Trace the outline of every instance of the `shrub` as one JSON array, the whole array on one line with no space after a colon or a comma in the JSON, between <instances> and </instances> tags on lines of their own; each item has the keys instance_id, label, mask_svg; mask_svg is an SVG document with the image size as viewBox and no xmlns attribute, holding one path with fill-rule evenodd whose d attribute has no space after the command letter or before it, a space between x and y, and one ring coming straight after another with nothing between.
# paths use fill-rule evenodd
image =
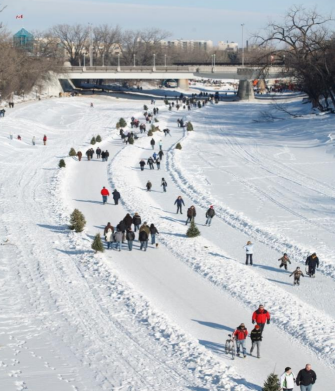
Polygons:
<instances>
[{"instance_id":1,"label":"shrub","mask_svg":"<svg viewBox=\"0 0 335 391\"><path fill-rule=\"evenodd\" d=\"M60 159L59 164L59 168L65 168L66 167L66 163L65 163L64 159Z\"/></svg>"},{"instance_id":2,"label":"shrub","mask_svg":"<svg viewBox=\"0 0 335 391\"><path fill-rule=\"evenodd\" d=\"M164 101L165 105L169 105L169 101L166 99L164 99Z\"/></svg>"},{"instance_id":3,"label":"shrub","mask_svg":"<svg viewBox=\"0 0 335 391\"><path fill-rule=\"evenodd\" d=\"M121 125L119 126L123 128L127 126L127 124L125 120L123 119L125 118L120 118L119 123Z\"/></svg>"},{"instance_id":4,"label":"shrub","mask_svg":"<svg viewBox=\"0 0 335 391\"><path fill-rule=\"evenodd\" d=\"M156 122L156 123L160 121L156 118L154 118L154 122Z\"/></svg>"},{"instance_id":5,"label":"shrub","mask_svg":"<svg viewBox=\"0 0 335 391\"><path fill-rule=\"evenodd\" d=\"M121 127L119 122L117 122L116 127L116 129L119 129Z\"/></svg>"},{"instance_id":6,"label":"shrub","mask_svg":"<svg viewBox=\"0 0 335 391\"><path fill-rule=\"evenodd\" d=\"M196 225L193 218L192 218L190 227L187 231L186 235L191 238L196 237L200 235L200 232Z\"/></svg>"},{"instance_id":7,"label":"shrub","mask_svg":"<svg viewBox=\"0 0 335 391\"><path fill-rule=\"evenodd\" d=\"M264 386L262 389L262 391L280 391L281 389L280 383L277 375L273 373L271 373L268 377L264 384Z\"/></svg>"},{"instance_id":8,"label":"shrub","mask_svg":"<svg viewBox=\"0 0 335 391\"><path fill-rule=\"evenodd\" d=\"M133 145L134 143L134 138L133 137L129 137L128 141L129 143L129 144Z\"/></svg>"},{"instance_id":9,"label":"shrub","mask_svg":"<svg viewBox=\"0 0 335 391\"><path fill-rule=\"evenodd\" d=\"M193 131L193 129L194 131L193 126L191 122L188 122L187 125L187 131Z\"/></svg>"},{"instance_id":10,"label":"shrub","mask_svg":"<svg viewBox=\"0 0 335 391\"><path fill-rule=\"evenodd\" d=\"M93 242L91 246L92 249L95 250L96 254L98 252L104 252L104 249L100 234L99 233L95 235Z\"/></svg>"},{"instance_id":11,"label":"shrub","mask_svg":"<svg viewBox=\"0 0 335 391\"><path fill-rule=\"evenodd\" d=\"M94 137L93 136L90 143L93 145L97 144L96 143L96 138Z\"/></svg>"},{"instance_id":12,"label":"shrub","mask_svg":"<svg viewBox=\"0 0 335 391\"><path fill-rule=\"evenodd\" d=\"M144 105L143 107L144 111L147 111L148 109L147 105Z\"/></svg>"},{"instance_id":13,"label":"shrub","mask_svg":"<svg viewBox=\"0 0 335 391\"><path fill-rule=\"evenodd\" d=\"M152 129L150 129L147 134L150 138L151 137L153 136L153 132Z\"/></svg>"},{"instance_id":14,"label":"shrub","mask_svg":"<svg viewBox=\"0 0 335 391\"><path fill-rule=\"evenodd\" d=\"M76 156L76 152L74 148L71 148L69 152L69 156L71 157Z\"/></svg>"},{"instance_id":15,"label":"shrub","mask_svg":"<svg viewBox=\"0 0 335 391\"><path fill-rule=\"evenodd\" d=\"M96 140L96 142L100 143L101 141L102 143L102 139L100 135L97 135Z\"/></svg>"},{"instance_id":16,"label":"shrub","mask_svg":"<svg viewBox=\"0 0 335 391\"><path fill-rule=\"evenodd\" d=\"M175 149L181 150L182 148L181 144L179 143L177 143Z\"/></svg>"},{"instance_id":17,"label":"shrub","mask_svg":"<svg viewBox=\"0 0 335 391\"><path fill-rule=\"evenodd\" d=\"M150 129L153 133L154 132L157 130L154 124L152 124Z\"/></svg>"},{"instance_id":18,"label":"shrub","mask_svg":"<svg viewBox=\"0 0 335 391\"><path fill-rule=\"evenodd\" d=\"M82 232L86 224L86 221L84 215L77 209L75 209L70 216L70 228L71 230L75 230L75 232Z\"/></svg>"}]
</instances>

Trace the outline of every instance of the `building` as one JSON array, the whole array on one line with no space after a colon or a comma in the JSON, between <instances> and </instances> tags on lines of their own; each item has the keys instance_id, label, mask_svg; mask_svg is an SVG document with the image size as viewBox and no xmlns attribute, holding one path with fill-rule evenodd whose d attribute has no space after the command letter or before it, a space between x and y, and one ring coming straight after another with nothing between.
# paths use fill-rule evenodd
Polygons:
<instances>
[{"instance_id":1,"label":"building","mask_svg":"<svg viewBox=\"0 0 335 391\"><path fill-rule=\"evenodd\" d=\"M15 34L14 34L13 38L13 42L15 47L19 47L29 51L32 51L34 46L34 36L26 30L23 27L22 29Z\"/></svg>"},{"instance_id":2,"label":"building","mask_svg":"<svg viewBox=\"0 0 335 391\"><path fill-rule=\"evenodd\" d=\"M209 51L213 49L213 42L209 40L208 41L204 40L186 40L180 39L178 40L162 41L162 44L170 48L177 48L185 50L196 50L196 49L200 50Z\"/></svg>"},{"instance_id":3,"label":"building","mask_svg":"<svg viewBox=\"0 0 335 391\"><path fill-rule=\"evenodd\" d=\"M223 51L233 52L237 52L238 50L238 43L232 42L229 43L229 42L220 41L219 40L217 49Z\"/></svg>"}]
</instances>

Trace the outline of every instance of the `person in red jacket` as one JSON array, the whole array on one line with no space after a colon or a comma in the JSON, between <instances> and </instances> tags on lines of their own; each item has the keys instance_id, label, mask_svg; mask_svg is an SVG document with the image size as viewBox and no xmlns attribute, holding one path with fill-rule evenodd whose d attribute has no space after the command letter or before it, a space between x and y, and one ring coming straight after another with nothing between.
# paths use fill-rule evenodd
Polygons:
<instances>
[{"instance_id":1,"label":"person in red jacket","mask_svg":"<svg viewBox=\"0 0 335 391\"><path fill-rule=\"evenodd\" d=\"M266 310L265 310L263 305L261 304L260 303L258 310L256 310L253 314L252 318L252 322L254 325L255 321L260 327L262 333L265 325L265 323L270 324L270 313Z\"/></svg>"},{"instance_id":2,"label":"person in red jacket","mask_svg":"<svg viewBox=\"0 0 335 391\"><path fill-rule=\"evenodd\" d=\"M241 355L240 354L240 351L243 351L243 355L245 359L246 357L246 351L245 342L248 335L248 332L243 322L235 331L234 334L233 334L236 341L237 352L237 356Z\"/></svg>"},{"instance_id":3,"label":"person in red jacket","mask_svg":"<svg viewBox=\"0 0 335 391\"><path fill-rule=\"evenodd\" d=\"M103 204L107 203L107 197L110 195L108 190L104 187L103 188L101 191L102 198L103 200Z\"/></svg>"},{"instance_id":4,"label":"person in red jacket","mask_svg":"<svg viewBox=\"0 0 335 391\"><path fill-rule=\"evenodd\" d=\"M45 135L44 134L43 141L44 145L46 145L47 140L47 136Z\"/></svg>"}]
</instances>

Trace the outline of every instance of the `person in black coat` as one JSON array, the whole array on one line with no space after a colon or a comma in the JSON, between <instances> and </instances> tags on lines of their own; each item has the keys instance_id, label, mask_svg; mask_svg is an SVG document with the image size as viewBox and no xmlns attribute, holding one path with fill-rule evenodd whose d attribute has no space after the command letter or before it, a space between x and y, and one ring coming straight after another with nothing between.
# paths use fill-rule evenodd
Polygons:
<instances>
[{"instance_id":1,"label":"person in black coat","mask_svg":"<svg viewBox=\"0 0 335 391\"><path fill-rule=\"evenodd\" d=\"M187 214L187 218L186 222L185 226L186 225L190 222L195 219L196 215L196 210L194 206L192 206L188 209Z\"/></svg>"},{"instance_id":2,"label":"person in black coat","mask_svg":"<svg viewBox=\"0 0 335 391\"><path fill-rule=\"evenodd\" d=\"M143 159L139 162L140 166L142 172L143 171L146 163L145 162Z\"/></svg>"},{"instance_id":3,"label":"person in black coat","mask_svg":"<svg viewBox=\"0 0 335 391\"><path fill-rule=\"evenodd\" d=\"M150 157L147 162L148 166L149 164L150 170L153 169L154 169L154 159L153 161L152 157Z\"/></svg>"},{"instance_id":4,"label":"person in black coat","mask_svg":"<svg viewBox=\"0 0 335 391\"><path fill-rule=\"evenodd\" d=\"M117 204L118 206L118 202L121 197L119 192L115 189L112 194L113 194L113 198L116 206Z\"/></svg>"},{"instance_id":5,"label":"person in black coat","mask_svg":"<svg viewBox=\"0 0 335 391\"><path fill-rule=\"evenodd\" d=\"M162 150L161 149L158 153L160 159L161 161L164 154Z\"/></svg>"},{"instance_id":6,"label":"person in black coat","mask_svg":"<svg viewBox=\"0 0 335 391\"><path fill-rule=\"evenodd\" d=\"M185 205L185 204L181 196L177 196L179 197L177 198L174 204L176 205L177 203L177 213L176 211L177 215L179 210L181 215L182 213L182 205L186 206Z\"/></svg>"},{"instance_id":7,"label":"person in black coat","mask_svg":"<svg viewBox=\"0 0 335 391\"><path fill-rule=\"evenodd\" d=\"M253 330L251 331L250 336L252 342L252 346L250 351L250 355L252 355L252 353L255 347L257 347L257 358L260 358L260 346L262 339L262 331L260 330L260 326L256 324Z\"/></svg>"},{"instance_id":8,"label":"person in black coat","mask_svg":"<svg viewBox=\"0 0 335 391\"><path fill-rule=\"evenodd\" d=\"M305 264L306 265L308 266L308 273L307 273L309 276L314 278L315 276L315 272L317 267L319 267L319 260L315 252L313 254L307 257Z\"/></svg>"},{"instance_id":9,"label":"person in black coat","mask_svg":"<svg viewBox=\"0 0 335 391\"><path fill-rule=\"evenodd\" d=\"M155 224L151 224L150 226L151 242L152 245L156 244L156 247L158 247L158 243L155 242L156 235L159 235L159 233L157 229L154 225Z\"/></svg>"},{"instance_id":10,"label":"person in black coat","mask_svg":"<svg viewBox=\"0 0 335 391\"><path fill-rule=\"evenodd\" d=\"M128 243L129 252L130 251L132 251L133 243L133 242L135 239L135 235L133 231L132 232L131 228L128 228L127 231L126 235L126 239Z\"/></svg>"},{"instance_id":11,"label":"person in black coat","mask_svg":"<svg viewBox=\"0 0 335 391\"><path fill-rule=\"evenodd\" d=\"M139 236L139 240L141 244L140 249L140 250L144 249L145 251L147 250L148 240L148 235L146 231L142 230L141 232L140 230Z\"/></svg>"},{"instance_id":12,"label":"person in black coat","mask_svg":"<svg viewBox=\"0 0 335 391\"><path fill-rule=\"evenodd\" d=\"M146 185L147 191L151 191L152 185L152 184L149 180Z\"/></svg>"},{"instance_id":13,"label":"person in black coat","mask_svg":"<svg viewBox=\"0 0 335 391\"><path fill-rule=\"evenodd\" d=\"M212 219L215 215L215 211L213 206L210 206L210 207L206 213L206 225L209 225L210 227Z\"/></svg>"},{"instance_id":14,"label":"person in black coat","mask_svg":"<svg viewBox=\"0 0 335 391\"><path fill-rule=\"evenodd\" d=\"M153 150L155 146L155 141L153 137L150 142L150 143L152 147Z\"/></svg>"},{"instance_id":15,"label":"person in black coat","mask_svg":"<svg viewBox=\"0 0 335 391\"><path fill-rule=\"evenodd\" d=\"M131 226L133 222L133 218L131 217L129 213L124 217L124 219L123 220L125 224L127 229L131 228Z\"/></svg>"},{"instance_id":16,"label":"person in black coat","mask_svg":"<svg viewBox=\"0 0 335 391\"><path fill-rule=\"evenodd\" d=\"M105 157L106 161L108 161L109 153L107 149L105 152Z\"/></svg>"},{"instance_id":17,"label":"person in black coat","mask_svg":"<svg viewBox=\"0 0 335 391\"><path fill-rule=\"evenodd\" d=\"M311 365L310 364L306 364L305 368L299 371L299 372L296 379L296 384L304 391L311 391L312 389L312 385L315 384L317 377L315 372L311 369ZM305 387L300 387L303 386Z\"/></svg>"},{"instance_id":18,"label":"person in black coat","mask_svg":"<svg viewBox=\"0 0 335 391\"><path fill-rule=\"evenodd\" d=\"M133 216L134 232L136 232L136 230L140 230L140 226L142 222L141 223L141 218L139 214L137 213L136 212L134 216Z\"/></svg>"},{"instance_id":19,"label":"person in black coat","mask_svg":"<svg viewBox=\"0 0 335 391\"><path fill-rule=\"evenodd\" d=\"M124 220L121 220L119 224L117 226L117 230L120 232L122 232L122 243L124 243L125 239L125 232L127 228L125 223Z\"/></svg>"}]
</instances>

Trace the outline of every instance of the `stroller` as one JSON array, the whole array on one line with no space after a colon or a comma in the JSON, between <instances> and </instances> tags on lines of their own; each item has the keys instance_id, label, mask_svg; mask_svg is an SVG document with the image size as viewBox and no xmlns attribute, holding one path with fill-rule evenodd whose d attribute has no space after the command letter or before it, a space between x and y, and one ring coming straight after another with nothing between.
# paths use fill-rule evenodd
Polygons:
<instances>
[{"instance_id":1,"label":"stroller","mask_svg":"<svg viewBox=\"0 0 335 391\"><path fill-rule=\"evenodd\" d=\"M233 361L235 357L235 344L234 337L230 334L227 336L230 337L226 340L225 345L225 352L228 356L229 355L231 354L232 358Z\"/></svg>"}]
</instances>

